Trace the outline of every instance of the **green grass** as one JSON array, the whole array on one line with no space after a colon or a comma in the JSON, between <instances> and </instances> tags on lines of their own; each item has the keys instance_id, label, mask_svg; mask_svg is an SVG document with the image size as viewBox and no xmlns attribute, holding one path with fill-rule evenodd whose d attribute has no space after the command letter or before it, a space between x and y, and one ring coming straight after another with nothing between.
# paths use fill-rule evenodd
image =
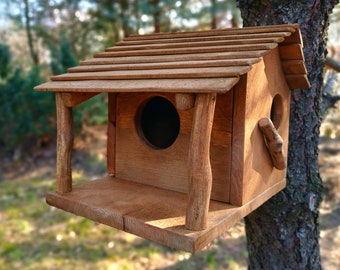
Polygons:
<instances>
[{"instance_id":1,"label":"green grass","mask_svg":"<svg viewBox=\"0 0 340 270\"><path fill-rule=\"evenodd\" d=\"M246 258L242 254L243 250L239 250L241 266L226 253L225 246L226 241L222 241L219 247L214 247L209 250L201 252L195 255L171 249L112 228L60 210L49 206L45 201L45 193L54 189L55 185L54 169L48 168L42 168L35 171L7 180L0 182L0 269L61 269L65 270L90 269L159 269L241 269L245 266ZM76 171L73 176L76 183L83 181L87 178L82 171Z\"/></svg>"}]
</instances>

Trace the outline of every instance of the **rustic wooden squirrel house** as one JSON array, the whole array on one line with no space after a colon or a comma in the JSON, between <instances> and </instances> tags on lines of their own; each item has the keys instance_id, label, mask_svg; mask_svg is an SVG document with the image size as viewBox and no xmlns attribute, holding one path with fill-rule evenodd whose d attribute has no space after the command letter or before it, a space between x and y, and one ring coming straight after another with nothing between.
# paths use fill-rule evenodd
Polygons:
<instances>
[{"instance_id":1,"label":"rustic wooden squirrel house","mask_svg":"<svg viewBox=\"0 0 340 270\"><path fill-rule=\"evenodd\" d=\"M47 195L47 201L50 205L172 247L191 252L198 251L238 221L285 187L286 161L288 140L290 89L309 88L304 61L301 36L298 25L278 25L272 26L190 32L132 35L91 59L81 62L80 66L69 69L67 74L52 77L51 81L36 87L37 91L52 91L56 93L57 115L57 191ZM72 108L99 93L108 92L107 177L77 185L72 185L71 153L73 136L72 125Z\"/></svg>"}]
</instances>

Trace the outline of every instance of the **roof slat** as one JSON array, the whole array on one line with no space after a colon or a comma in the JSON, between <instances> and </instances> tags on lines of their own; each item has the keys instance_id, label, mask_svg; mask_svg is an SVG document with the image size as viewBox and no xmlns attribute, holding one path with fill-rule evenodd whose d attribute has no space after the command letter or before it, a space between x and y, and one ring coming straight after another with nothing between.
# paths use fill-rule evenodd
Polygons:
<instances>
[{"instance_id":1,"label":"roof slat","mask_svg":"<svg viewBox=\"0 0 340 270\"><path fill-rule=\"evenodd\" d=\"M303 61L301 60L283 60L281 63L283 70L284 73L287 74L306 74L307 72Z\"/></svg>"},{"instance_id":2,"label":"roof slat","mask_svg":"<svg viewBox=\"0 0 340 270\"><path fill-rule=\"evenodd\" d=\"M303 42L301 33L298 29L298 31L296 31L289 36L288 35L285 39L281 44L291 44L296 43L301 45L302 48L303 46Z\"/></svg>"},{"instance_id":3,"label":"roof slat","mask_svg":"<svg viewBox=\"0 0 340 270\"><path fill-rule=\"evenodd\" d=\"M211 60L226 59L236 59L249 58L260 57L266 53L267 53L267 50L259 50L255 51L249 51L227 52L217 52L209 53L191 54L171 55L143 56L111 57L107 57L99 58L99 57L81 61L80 65L93 65L116 64L122 64L145 63L172 62L183 61Z\"/></svg>"},{"instance_id":4,"label":"roof slat","mask_svg":"<svg viewBox=\"0 0 340 270\"><path fill-rule=\"evenodd\" d=\"M127 51L123 51L105 52L97 54L93 57L97 57L130 56L163 55L173 55L180 54L197 53L220 52L237 51L260 50L269 50L275 48L277 45L277 43L261 43L259 44L253 44L247 45L249 44L235 45L218 46L202 47L183 48L169 49L159 49L147 50Z\"/></svg>"},{"instance_id":5,"label":"roof slat","mask_svg":"<svg viewBox=\"0 0 340 270\"><path fill-rule=\"evenodd\" d=\"M244 59L215 60L197 61L191 61L169 62L144 63L134 64L119 64L97 65L86 65L69 68L68 71L72 73L77 72L92 72L103 71L126 70L138 70L161 69L188 68L209 67L217 67L236 66L240 66L251 65L259 61L259 58L246 58Z\"/></svg>"},{"instance_id":6,"label":"roof slat","mask_svg":"<svg viewBox=\"0 0 340 270\"><path fill-rule=\"evenodd\" d=\"M238 81L240 77L229 77L227 78L212 78L190 79L165 79L135 80L92 80L70 81L51 81L35 87L35 90L42 91L74 92L87 92L91 93L110 92L160 92L183 93L203 93L216 92L223 93L231 89Z\"/></svg>"},{"instance_id":7,"label":"roof slat","mask_svg":"<svg viewBox=\"0 0 340 270\"><path fill-rule=\"evenodd\" d=\"M292 89L307 89L311 87L311 86L308 79L306 74L287 74L285 76L288 86Z\"/></svg>"},{"instance_id":8,"label":"roof slat","mask_svg":"<svg viewBox=\"0 0 340 270\"><path fill-rule=\"evenodd\" d=\"M294 60L299 59L304 61L304 57L302 49L302 46L299 44L288 44L290 45L285 45L279 46L279 50L280 56L282 60Z\"/></svg>"},{"instance_id":9,"label":"roof slat","mask_svg":"<svg viewBox=\"0 0 340 270\"><path fill-rule=\"evenodd\" d=\"M210 46L217 46L240 45L245 45L265 43L279 43L284 41L284 37L273 37L275 38L250 39L228 40L212 41L184 42L174 43L152 44L135 45L117 46L111 47L106 49L105 51L108 52L124 51L141 50L163 49L180 48L204 47L207 48Z\"/></svg>"},{"instance_id":10,"label":"roof slat","mask_svg":"<svg viewBox=\"0 0 340 270\"><path fill-rule=\"evenodd\" d=\"M230 35L233 34L243 34L250 33L248 34L256 33L281 32L295 32L298 27L297 23L292 25L284 25L262 26L258 26L242 28L217 29L211 30L202 31L188 32L160 33L141 35L133 34L128 37L124 39L124 41L129 40L144 40L159 39L176 38L191 37L210 36L214 36L224 34Z\"/></svg>"},{"instance_id":11,"label":"roof slat","mask_svg":"<svg viewBox=\"0 0 340 270\"><path fill-rule=\"evenodd\" d=\"M150 78L154 79L156 78L160 79L171 78L200 78L223 77L230 77L239 76L245 73L251 69L251 66L247 65L247 66L216 67L204 68L197 68L193 69L189 68L175 69L144 70L113 71L84 72L78 73L64 73L66 74L51 77L52 81L81 80L108 80L131 79L146 79Z\"/></svg>"},{"instance_id":12,"label":"roof slat","mask_svg":"<svg viewBox=\"0 0 340 270\"><path fill-rule=\"evenodd\" d=\"M159 44L170 43L184 43L206 41L214 41L225 40L223 41L233 40L254 39L270 38L281 37L287 38L291 36L292 33L288 31L288 32L261 33L255 33L227 35L210 36L192 37L176 39L176 38L169 39L163 40L165 39L142 40L128 40L117 42L116 41L115 46L119 46L119 47L123 46L138 45ZM297 43L299 42L294 42Z\"/></svg>"}]
</instances>

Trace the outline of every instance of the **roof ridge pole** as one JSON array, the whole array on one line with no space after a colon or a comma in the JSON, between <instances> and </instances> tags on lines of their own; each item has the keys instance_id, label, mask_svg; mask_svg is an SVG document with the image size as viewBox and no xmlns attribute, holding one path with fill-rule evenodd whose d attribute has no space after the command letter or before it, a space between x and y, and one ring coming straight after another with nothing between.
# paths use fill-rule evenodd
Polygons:
<instances>
[{"instance_id":1,"label":"roof ridge pole","mask_svg":"<svg viewBox=\"0 0 340 270\"><path fill-rule=\"evenodd\" d=\"M72 191L72 172L71 163L73 143L73 118L72 107L66 106L62 97L63 93L58 92L55 94L56 98L57 124L57 146L56 169L57 177L56 192L60 194L64 194Z\"/></svg>"},{"instance_id":2,"label":"roof ridge pole","mask_svg":"<svg viewBox=\"0 0 340 270\"><path fill-rule=\"evenodd\" d=\"M186 221L185 225L187 229L194 230L204 230L207 226L207 218L209 210L209 205L211 193L212 181L212 175L210 159L210 144L216 100L216 93L201 93L196 95L192 129L189 148L188 165L188 201L186 215Z\"/></svg>"}]
</instances>

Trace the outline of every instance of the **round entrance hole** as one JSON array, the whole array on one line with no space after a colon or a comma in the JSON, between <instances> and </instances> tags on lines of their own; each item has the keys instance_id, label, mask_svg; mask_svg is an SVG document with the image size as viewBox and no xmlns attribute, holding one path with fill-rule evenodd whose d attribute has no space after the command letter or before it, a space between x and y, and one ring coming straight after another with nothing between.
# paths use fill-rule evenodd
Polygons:
<instances>
[{"instance_id":1,"label":"round entrance hole","mask_svg":"<svg viewBox=\"0 0 340 270\"><path fill-rule=\"evenodd\" d=\"M283 114L283 104L282 97L278 94L276 94L273 99L271 108L270 117L276 129L278 129L281 123L282 118Z\"/></svg>"},{"instance_id":2,"label":"round entrance hole","mask_svg":"<svg viewBox=\"0 0 340 270\"><path fill-rule=\"evenodd\" d=\"M156 149L164 149L170 147L174 143L178 136L180 128L180 119L177 110L171 102L165 98L160 96L156 96L149 99L142 104L139 109L136 116L136 125L137 131L140 137L150 146Z\"/></svg>"}]
</instances>

